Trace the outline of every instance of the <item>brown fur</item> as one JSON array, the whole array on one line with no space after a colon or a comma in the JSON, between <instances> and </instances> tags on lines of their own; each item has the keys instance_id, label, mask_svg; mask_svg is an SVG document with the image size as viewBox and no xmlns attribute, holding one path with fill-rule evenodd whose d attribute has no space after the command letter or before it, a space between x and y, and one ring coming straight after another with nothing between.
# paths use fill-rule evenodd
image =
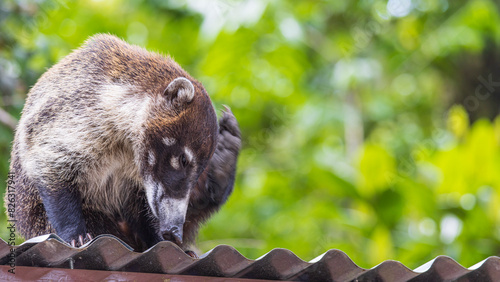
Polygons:
<instances>
[{"instance_id":1,"label":"brown fur","mask_svg":"<svg viewBox=\"0 0 500 282\"><path fill-rule=\"evenodd\" d=\"M111 35L97 35L46 72L30 91L16 133L11 158L11 171L15 176L17 199L16 217L19 232L27 238L56 231L66 242L87 232L94 236L105 233L116 235L138 250L144 250L159 241L169 237L170 228L183 218L182 214L165 203L178 203L179 208L186 207L181 200L187 197L189 203L185 212L184 239L179 244L184 247L193 241L199 225L223 204L233 188L237 157L241 142L238 124L228 109L218 123L211 101L202 84L193 78L170 58L130 45ZM164 138L175 141L170 144ZM207 202L203 207L198 203ZM175 220L170 217L177 213Z\"/></svg>"}]
</instances>

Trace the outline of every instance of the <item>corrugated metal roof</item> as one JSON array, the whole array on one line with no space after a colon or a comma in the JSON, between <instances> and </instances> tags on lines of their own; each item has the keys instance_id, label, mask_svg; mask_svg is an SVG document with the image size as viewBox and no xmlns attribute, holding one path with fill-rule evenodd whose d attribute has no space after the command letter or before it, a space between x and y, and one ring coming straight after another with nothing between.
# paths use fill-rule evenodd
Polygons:
<instances>
[{"instance_id":1,"label":"corrugated metal roof","mask_svg":"<svg viewBox=\"0 0 500 282\"><path fill-rule=\"evenodd\" d=\"M0 271L0 280L12 278L24 280L54 279L66 277L70 280L82 277L101 279L132 280L160 280L173 278L189 280L194 277L219 277L243 279L318 281L448 281L456 280L465 281L500 281L500 257L491 257L470 268L465 268L449 257L440 256L413 271L397 261L386 261L370 269L359 268L344 252L337 250L330 250L310 262L303 261L292 252L285 249L274 249L257 260L247 259L231 246L221 245L203 255L198 260L187 255L176 245L167 241L159 243L143 253L133 252L131 248L114 236L108 235L101 235L79 249L71 247L54 234L34 238L14 248L15 254L16 275L29 270L31 274L27 276L18 276L8 273L10 266L1 266ZM10 246L0 239L0 264L8 265L10 257ZM82 270L97 270L94 275ZM140 276L146 273L163 275Z\"/></svg>"}]
</instances>

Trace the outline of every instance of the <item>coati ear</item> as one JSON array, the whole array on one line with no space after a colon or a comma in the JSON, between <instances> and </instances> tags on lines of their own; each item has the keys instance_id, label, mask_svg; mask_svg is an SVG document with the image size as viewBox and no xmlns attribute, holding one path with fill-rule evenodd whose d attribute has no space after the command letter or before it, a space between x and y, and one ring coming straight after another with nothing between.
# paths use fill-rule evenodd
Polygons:
<instances>
[{"instance_id":1,"label":"coati ear","mask_svg":"<svg viewBox=\"0 0 500 282\"><path fill-rule=\"evenodd\" d=\"M182 104L191 102L194 96L194 88L193 84L189 80L184 77L177 77L168 85L164 92L164 95L175 104Z\"/></svg>"}]
</instances>

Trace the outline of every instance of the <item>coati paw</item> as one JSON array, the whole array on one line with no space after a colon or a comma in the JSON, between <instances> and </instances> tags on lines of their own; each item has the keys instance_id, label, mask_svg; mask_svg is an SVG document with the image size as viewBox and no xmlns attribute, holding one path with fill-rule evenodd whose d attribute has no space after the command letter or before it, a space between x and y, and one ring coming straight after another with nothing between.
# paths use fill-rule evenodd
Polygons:
<instances>
[{"instance_id":1,"label":"coati paw","mask_svg":"<svg viewBox=\"0 0 500 282\"><path fill-rule=\"evenodd\" d=\"M228 134L231 135L236 139L232 140L235 141L233 145L238 145L236 146L238 147L234 149L240 150L239 149L241 145L241 135L237 120L236 119L229 107L228 107L224 105L225 111L223 111L223 114L219 121L219 137L228 137ZM240 142L235 142L238 141Z\"/></svg>"},{"instance_id":2,"label":"coati paw","mask_svg":"<svg viewBox=\"0 0 500 282\"><path fill-rule=\"evenodd\" d=\"M241 133L236 118L227 106L219 119L219 129L216 148L203 173L198 180L196 188L192 190L188 211L186 217L186 224L194 227L189 229L197 230L199 222L203 222L208 216L219 208L227 199L233 190L238 156L241 145Z\"/></svg>"},{"instance_id":3,"label":"coati paw","mask_svg":"<svg viewBox=\"0 0 500 282\"><path fill-rule=\"evenodd\" d=\"M217 145L216 150L213 157L211 161L211 165L217 167L231 166L235 166L236 164L238 154L241 147L241 135L237 120L229 108L225 106L226 111L224 111L222 116L219 121L219 133ZM228 171L224 171L227 173Z\"/></svg>"},{"instance_id":4,"label":"coati paw","mask_svg":"<svg viewBox=\"0 0 500 282\"><path fill-rule=\"evenodd\" d=\"M197 259L199 258L197 254L193 251L189 250L186 250L185 253L189 256L193 258Z\"/></svg>"},{"instance_id":5,"label":"coati paw","mask_svg":"<svg viewBox=\"0 0 500 282\"><path fill-rule=\"evenodd\" d=\"M211 185L209 185L209 194L213 202L218 203L224 203L228 196L232 192L236 170L236 165L239 152L241 145L241 133L236 119L231 111L227 106L223 114L219 121L219 135L216 149L209 163L209 177L211 181Z\"/></svg>"},{"instance_id":6,"label":"coati paw","mask_svg":"<svg viewBox=\"0 0 500 282\"><path fill-rule=\"evenodd\" d=\"M91 241L93 239L91 235L88 233L87 232L85 238L81 235L79 235L77 241L76 239L72 239L70 243L71 246L75 248L78 248L82 246L86 243Z\"/></svg>"}]
</instances>

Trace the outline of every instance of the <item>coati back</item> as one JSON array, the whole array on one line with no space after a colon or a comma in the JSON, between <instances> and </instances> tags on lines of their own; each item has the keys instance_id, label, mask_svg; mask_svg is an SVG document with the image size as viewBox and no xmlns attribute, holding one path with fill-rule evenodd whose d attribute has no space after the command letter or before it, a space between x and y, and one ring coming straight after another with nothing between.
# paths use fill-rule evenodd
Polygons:
<instances>
[{"instance_id":1,"label":"coati back","mask_svg":"<svg viewBox=\"0 0 500 282\"><path fill-rule=\"evenodd\" d=\"M233 190L237 158L241 144L240 132L235 118L227 108L218 122L214 108L202 84L194 79L170 58L130 45L112 35L97 35L51 68L43 75L29 92L15 136L11 157L11 172L15 176L16 202L15 216L19 232L26 238L54 232L74 246L83 244L84 238L104 234L112 234L120 238L137 250L142 251L162 240L173 241L185 249L195 238L199 225L221 206Z\"/></svg>"}]
</instances>

